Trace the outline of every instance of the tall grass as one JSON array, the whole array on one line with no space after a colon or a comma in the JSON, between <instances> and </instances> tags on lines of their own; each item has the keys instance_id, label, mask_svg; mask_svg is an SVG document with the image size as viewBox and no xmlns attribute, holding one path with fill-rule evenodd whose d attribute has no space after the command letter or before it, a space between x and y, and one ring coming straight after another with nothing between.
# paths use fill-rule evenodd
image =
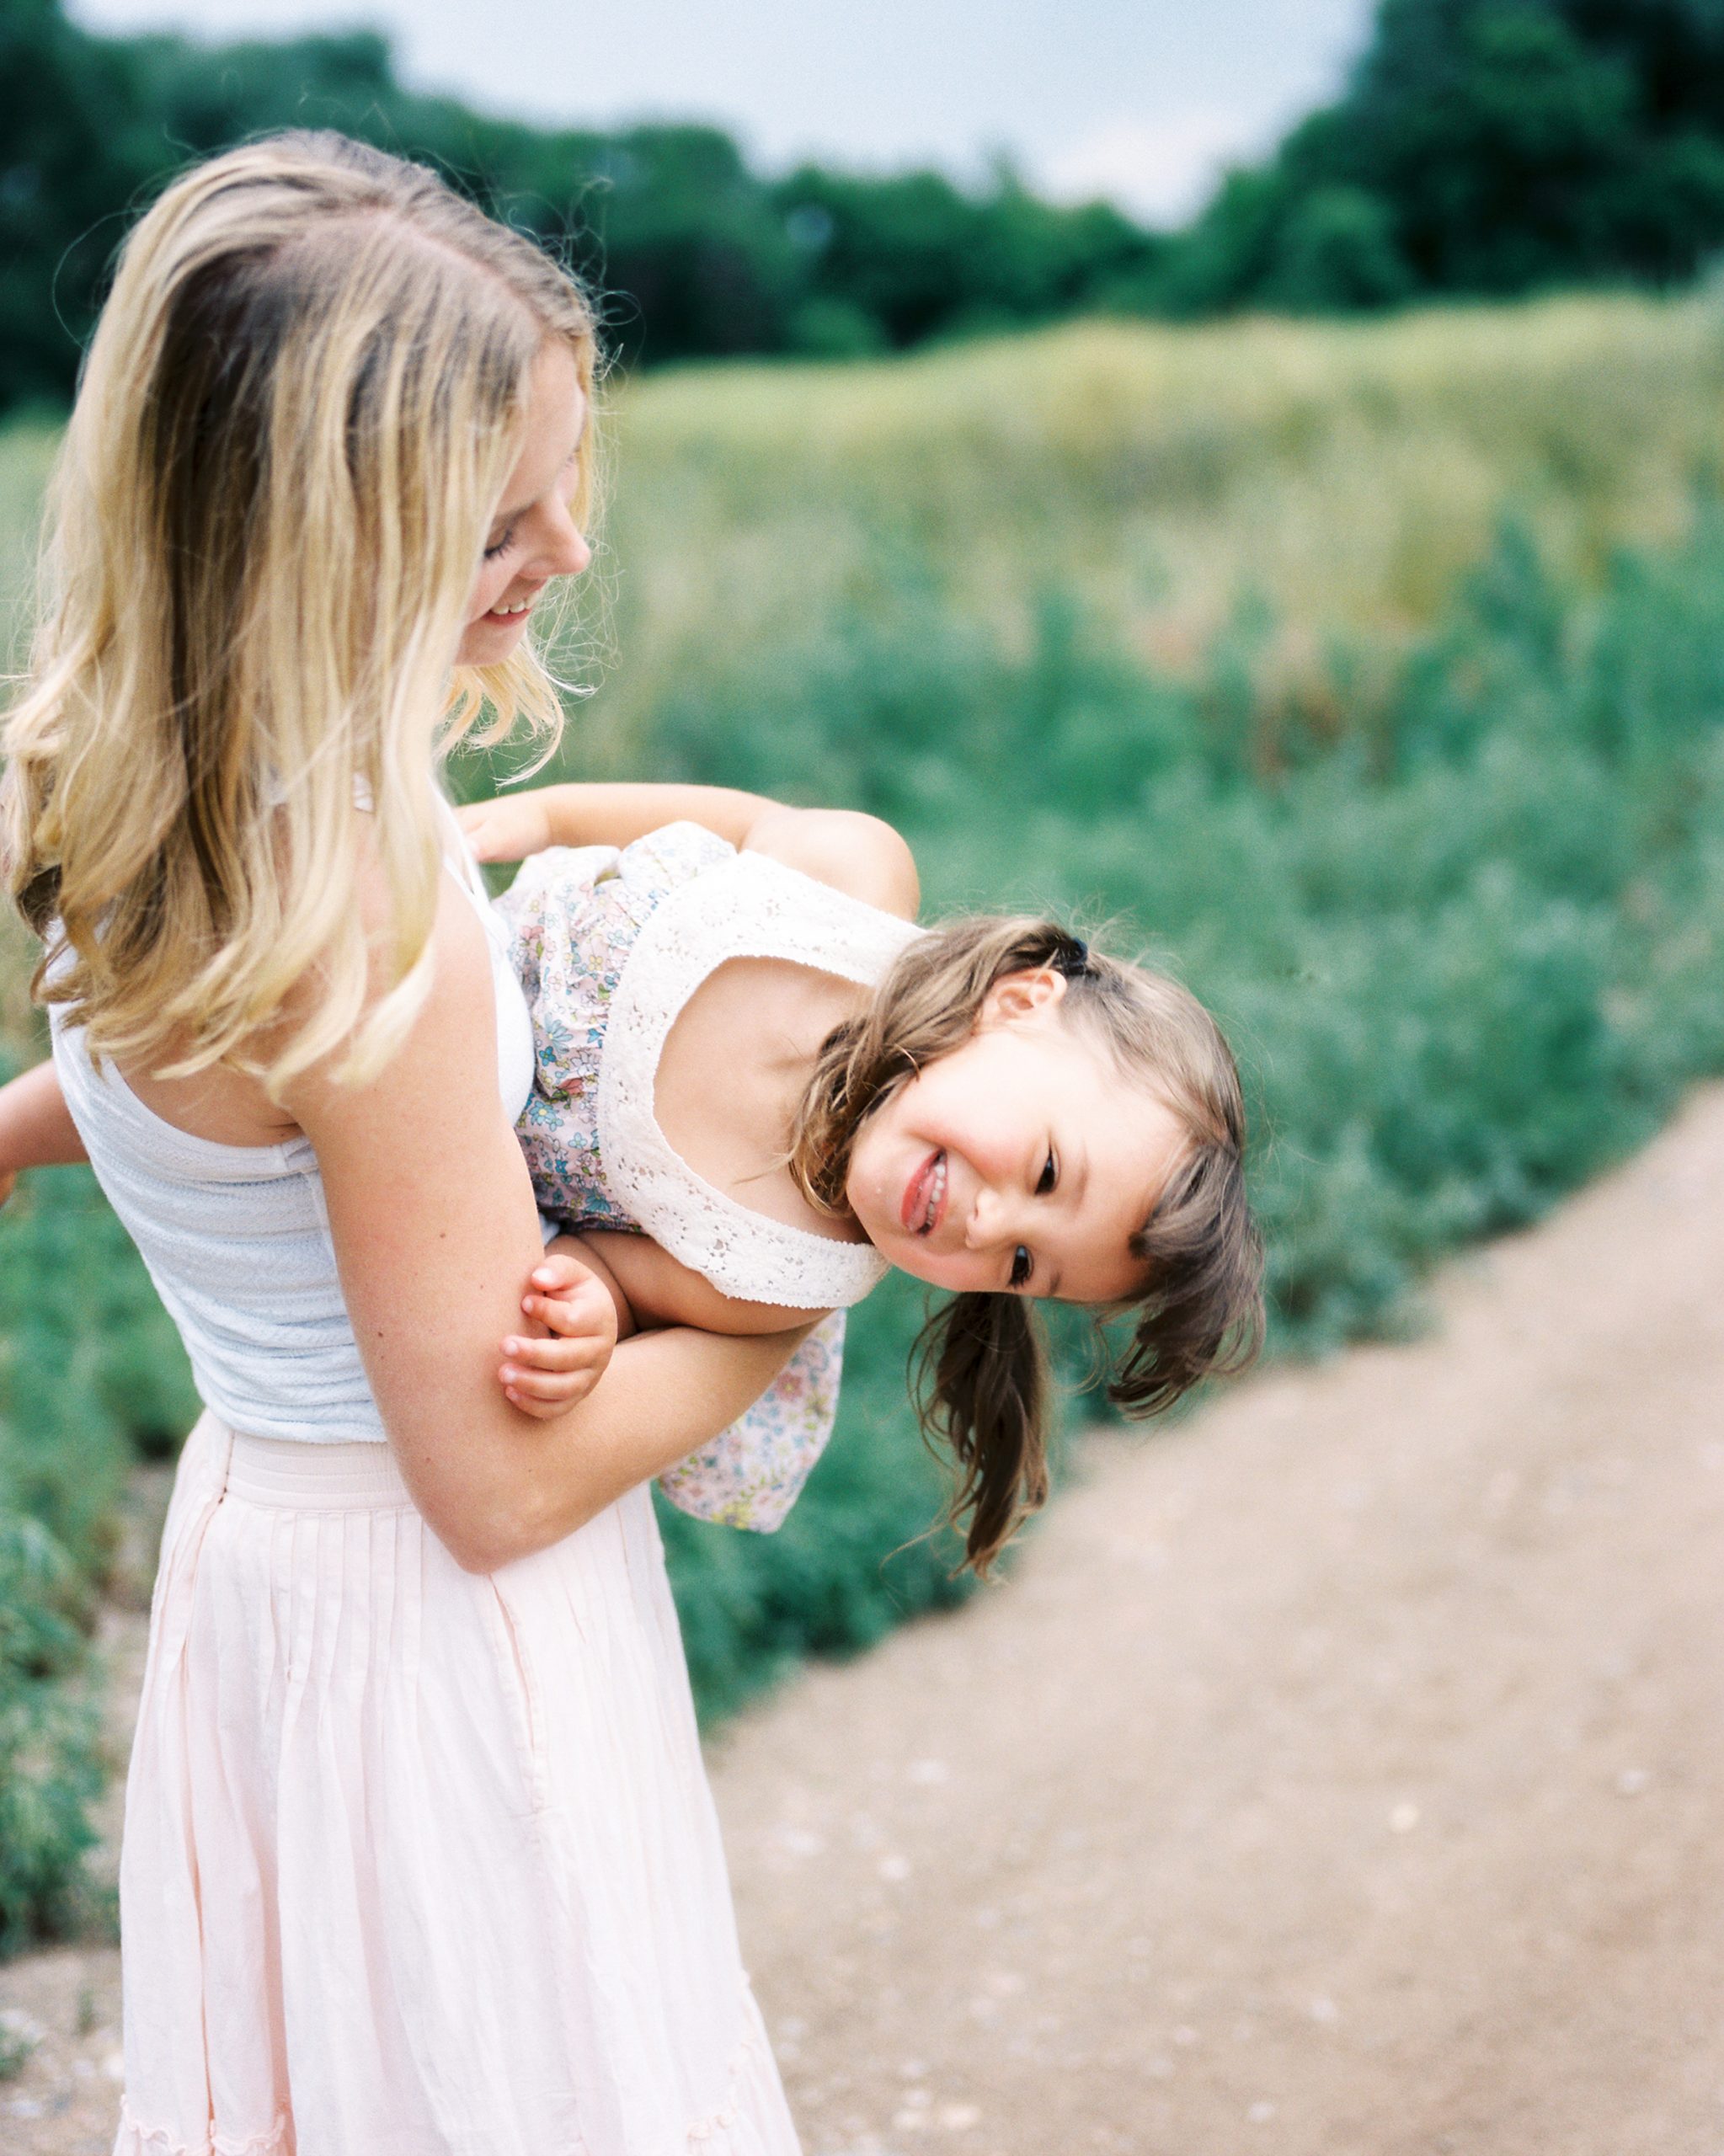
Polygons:
<instances>
[{"instance_id":1,"label":"tall grass","mask_svg":"<svg viewBox=\"0 0 1724 2156\"><path fill-rule=\"evenodd\" d=\"M1724 336L1707 306L1597 302L1431 316L1360 328L1086 329L867 369L714 371L657 379L619 399L607 554L617 659L571 728L564 768L709 779L877 808L915 842L931 906L1040 903L1155 946L1218 1008L1241 1050L1259 1132L1253 1184L1269 1233L1278 1341L1320 1346L1401 1321L1422 1270L1459 1241L1524 1220L1647 1134L1691 1076L1724 1064L1724 513L1708 503L1724 420ZM44 1176L0 1217L0 1943L62 1919L94 1758L69 1684L131 1451L168 1445L194 1409L177 1347L86 1175ZM863 1645L905 1612L954 1598L949 1543L922 1538L939 1486L904 1408L903 1357L921 1297L900 1281L856 1314L841 1430L785 1530L757 1539L666 1516L672 1571L702 1706L722 1712L799 1653ZM40 433L0 438L0 514L28 525L46 449ZM0 1029L14 1054L35 1053L18 942L0 966Z\"/></svg>"},{"instance_id":2,"label":"tall grass","mask_svg":"<svg viewBox=\"0 0 1724 2156\"><path fill-rule=\"evenodd\" d=\"M1283 672L1318 671L1333 639L1397 646L1427 625L1487 548L1504 504L1513 504L1559 570L1591 582L1616 546L1668 544L1684 526L1692 479L1724 459L1724 306L1591 299L1510 309L1457 307L1367 323L1257 321L1188 328L1097 323L864 367L740 366L659 375L617 399L605 554L618 659L576 751L630 764L658 709L747 655L798 644L824 624L872 610L902 577L937 584L942 611L1021 650L1035 595L1051 583L1077 592L1124 654L1162 670L1191 671L1246 598L1273 621L1271 652Z\"/></svg>"}]
</instances>

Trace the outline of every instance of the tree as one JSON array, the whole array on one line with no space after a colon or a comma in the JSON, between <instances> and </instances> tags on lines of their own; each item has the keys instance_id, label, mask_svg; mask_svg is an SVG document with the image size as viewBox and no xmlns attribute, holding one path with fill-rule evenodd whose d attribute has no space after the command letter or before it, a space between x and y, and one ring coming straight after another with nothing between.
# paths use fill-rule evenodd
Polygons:
<instances>
[{"instance_id":1,"label":"tree","mask_svg":"<svg viewBox=\"0 0 1724 2156\"><path fill-rule=\"evenodd\" d=\"M1724 6L1720 0L1382 0L1372 41L1339 101L1298 125L1265 167L1230 178L1170 263L1165 288L1172 304L1273 304L1302 308L1380 305L1426 291L1506 296L1562 284L1629 280L1668 284L1691 277L1724 243Z\"/></svg>"}]
</instances>

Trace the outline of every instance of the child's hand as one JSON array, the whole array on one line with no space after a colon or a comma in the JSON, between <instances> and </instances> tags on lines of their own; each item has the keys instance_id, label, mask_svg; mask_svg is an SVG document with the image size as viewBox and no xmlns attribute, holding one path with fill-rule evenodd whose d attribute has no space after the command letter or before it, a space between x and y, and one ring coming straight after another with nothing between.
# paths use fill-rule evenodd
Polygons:
<instances>
[{"instance_id":1,"label":"child's hand","mask_svg":"<svg viewBox=\"0 0 1724 2156\"><path fill-rule=\"evenodd\" d=\"M518 1410L536 1419L553 1420L584 1399L596 1385L607 1367L616 1342L619 1317L613 1297L595 1273L567 1253L552 1252L533 1271L522 1310L551 1328L551 1338L510 1337L503 1342L505 1358L499 1374L507 1397Z\"/></svg>"},{"instance_id":2,"label":"child's hand","mask_svg":"<svg viewBox=\"0 0 1724 2156\"><path fill-rule=\"evenodd\" d=\"M542 789L534 789L461 808L456 813L476 857L482 862L516 861L550 846L553 839Z\"/></svg>"}]
</instances>

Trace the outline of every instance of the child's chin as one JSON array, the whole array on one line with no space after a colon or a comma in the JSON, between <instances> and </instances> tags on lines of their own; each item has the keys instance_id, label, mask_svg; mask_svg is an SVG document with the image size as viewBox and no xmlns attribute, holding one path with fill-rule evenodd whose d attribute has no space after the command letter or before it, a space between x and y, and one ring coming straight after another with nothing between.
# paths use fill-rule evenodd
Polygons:
<instances>
[{"instance_id":1,"label":"child's chin","mask_svg":"<svg viewBox=\"0 0 1724 2156\"><path fill-rule=\"evenodd\" d=\"M901 1249L893 1254L893 1262L898 1269L929 1286L950 1291L949 1283L942 1278L937 1266L922 1257L920 1252L913 1247L907 1251Z\"/></svg>"}]
</instances>

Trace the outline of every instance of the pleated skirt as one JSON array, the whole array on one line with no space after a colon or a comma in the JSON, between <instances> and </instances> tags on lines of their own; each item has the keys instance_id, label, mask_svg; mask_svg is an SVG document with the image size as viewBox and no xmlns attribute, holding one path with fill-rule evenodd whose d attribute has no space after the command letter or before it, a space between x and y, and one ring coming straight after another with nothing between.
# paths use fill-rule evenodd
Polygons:
<instances>
[{"instance_id":1,"label":"pleated skirt","mask_svg":"<svg viewBox=\"0 0 1724 2156\"><path fill-rule=\"evenodd\" d=\"M120 1882L125 2082L117 2156L793 2156L798 2144L738 1947L725 1865L697 1740L680 1634L649 1493L641 1488L562 1543L486 1577L462 1572L414 1511L386 1445L306 1445L235 1435L207 1414L186 1443L164 1534L140 1719L128 1780Z\"/></svg>"}]
</instances>

